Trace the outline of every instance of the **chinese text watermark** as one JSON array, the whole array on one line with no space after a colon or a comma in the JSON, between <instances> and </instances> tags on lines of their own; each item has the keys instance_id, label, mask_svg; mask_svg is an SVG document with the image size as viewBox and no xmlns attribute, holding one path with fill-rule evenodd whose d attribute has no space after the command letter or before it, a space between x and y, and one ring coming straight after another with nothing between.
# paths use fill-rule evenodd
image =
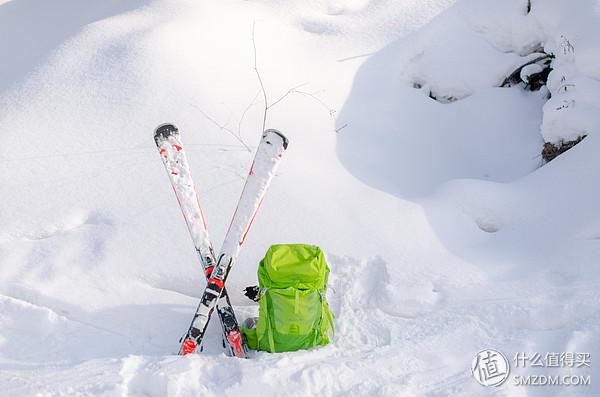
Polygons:
<instances>
[{"instance_id":1,"label":"chinese text watermark","mask_svg":"<svg viewBox=\"0 0 600 397\"><path fill-rule=\"evenodd\" d=\"M544 353L534 352L529 353L523 352L517 352L512 357L512 365L516 372L521 372L526 369L545 369L548 373L540 374L514 374L508 383L517 386L586 386L591 384L591 376L581 372L592 367L591 353L581 352L548 352ZM510 375L511 364L504 354L494 349L486 349L477 353L472 362L471 369L472 375L482 386L499 386L506 382ZM568 373L556 374L561 368Z\"/></svg>"}]
</instances>

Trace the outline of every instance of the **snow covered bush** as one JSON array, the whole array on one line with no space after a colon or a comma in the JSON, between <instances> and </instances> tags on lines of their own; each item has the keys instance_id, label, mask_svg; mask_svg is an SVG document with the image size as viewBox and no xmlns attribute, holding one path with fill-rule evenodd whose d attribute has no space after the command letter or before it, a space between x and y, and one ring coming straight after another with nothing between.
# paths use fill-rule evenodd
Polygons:
<instances>
[{"instance_id":1,"label":"snow covered bush","mask_svg":"<svg viewBox=\"0 0 600 397\"><path fill-rule=\"evenodd\" d=\"M598 7L597 2L590 0L574 3L557 0L539 1L510 0L500 2L491 0L464 0L441 15L416 35L414 49L405 70L405 77L412 86L423 91L428 96L442 103L450 103L489 87L519 85L529 90L540 90L549 98L543 107L543 116L540 131L545 143L542 155L548 161L554 158L547 153L561 153L598 129L600 122L600 46L597 39L600 35L600 26L596 23Z\"/></svg>"}]
</instances>

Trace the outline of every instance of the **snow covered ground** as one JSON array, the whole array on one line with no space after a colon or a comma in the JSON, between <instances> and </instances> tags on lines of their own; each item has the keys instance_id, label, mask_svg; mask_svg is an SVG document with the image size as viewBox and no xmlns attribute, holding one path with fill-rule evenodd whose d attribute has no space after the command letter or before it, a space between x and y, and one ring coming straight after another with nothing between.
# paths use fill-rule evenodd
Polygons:
<instances>
[{"instance_id":1,"label":"snow covered ground","mask_svg":"<svg viewBox=\"0 0 600 397\"><path fill-rule=\"evenodd\" d=\"M600 136L600 3L596 0L569 2L558 0L261 0L103 0L0 0L0 235L0 396L476 396L599 396L600 334L600 191L598 187ZM246 361L224 356L216 322L211 323L204 353L183 357L174 356L204 286L199 264L152 139L153 129L162 122L173 121L181 130L214 245L219 248L248 169L259 138L264 108L254 68L253 30L257 64L271 104L290 93L268 111L267 126L286 132L291 144L227 286L241 320L257 312L240 290L255 283L257 263L271 243L316 243L327 252L331 268L329 299L337 320L334 344L317 350L278 354L256 353ZM505 77L541 50L555 55L547 87L532 93L519 86L498 88ZM502 351L512 363L511 377L500 387L482 387L471 375L471 363L477 352L488 347ZM589 353L592 367L517 368L512 358L519 353ZM523 375L591 375L589 386L516 386L512 377ZM567 141L586 134L585 141L544 166L540 155L543 142Z\"/></svg>"}]
</instances>

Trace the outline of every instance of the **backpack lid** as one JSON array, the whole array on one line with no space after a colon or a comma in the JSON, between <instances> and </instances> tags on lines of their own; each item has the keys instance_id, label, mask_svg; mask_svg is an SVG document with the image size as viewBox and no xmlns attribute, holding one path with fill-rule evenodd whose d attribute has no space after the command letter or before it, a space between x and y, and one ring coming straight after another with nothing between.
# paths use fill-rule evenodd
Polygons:
<instances>
[{"instance_id":1,"label":"backpack lid","mask_svg":"<svg viewBox=\"0 0 600 397\"><path fill-rule=\"evenodd\" d=\"M261 288L280 288L315 289L320 290L326 287L329 270L325 257L321 249L317 246L302 244L278 244L270 247L259 265L258 274L259 283Z\"/></svg>"}]
</instances>

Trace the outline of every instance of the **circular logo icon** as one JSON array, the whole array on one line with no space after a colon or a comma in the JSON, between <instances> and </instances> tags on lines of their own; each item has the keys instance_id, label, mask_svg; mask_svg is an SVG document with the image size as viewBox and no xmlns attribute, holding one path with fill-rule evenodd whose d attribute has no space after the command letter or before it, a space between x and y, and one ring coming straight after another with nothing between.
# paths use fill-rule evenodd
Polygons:
<instances>
[{"instance_id":1,"label":"circular logo icon","mask_svg":"<svg viewBox=\"0 0 600 397\"><path fill-rule=\"evenodd\" d=\"M505 382L509 375L510 369L509 362L505 356L500 352L494 349L486 349L477 353L472 362L471 371L474 377L481 385L488 386L498 386Z\"/></svg>"}]
</instances>

